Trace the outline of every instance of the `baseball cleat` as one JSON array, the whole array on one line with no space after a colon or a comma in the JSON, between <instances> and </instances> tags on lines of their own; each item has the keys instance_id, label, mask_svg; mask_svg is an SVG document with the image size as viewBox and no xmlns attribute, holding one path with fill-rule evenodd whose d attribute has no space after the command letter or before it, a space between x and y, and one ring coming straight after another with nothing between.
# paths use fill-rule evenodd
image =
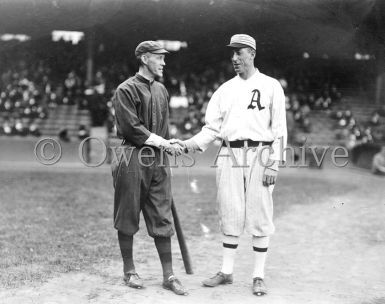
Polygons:
<instances>
[{"instance_id":1,"label":"baseball cleat","mask_svg":"<svg viewBox=\"0 0 385 304\"><path fill-rule=\"evenodd\" d=\"M267 289L263 279L258 277L257 277L253 279L253 294L257 296L262 296L266 294L267 294Z\"/></svg>"},{"instance_id":2,"label":"baseball cleat","mask_svg":"<svg viewBox=\"0 0 385 304\"><path fill-rule=\"evenodd\" d=\"M173 275L168 278L168 279L164 281L162 285L164 289L170 290L174 292L175 294L180 295L188 295L188 293L184 287L178 279Z\"/></svg>"},{"instance_id":3,"label":"baseball cleat","mask_svg":"<svg viewBox=\"0 0 385 304\"><path fill-rule=\"evenodd\" d=\"M127 273L124 275L124 279L123 279L126 285L132 288L141 289L144 287L143 282L137 273Z\"/></svg>"},{"instance_id":4,"label":"baseball cleat","mask_svg":"<svg viewBox=\"0 0 385 304\"><path fill-rule=\"evenodd\" d=\"M233 278L232 274L225 274L222 272L218 272L214 277L207 279L202 282L203 286L210 287L215 287L222 284L232 284L233 282Z\"/></svg>"}]
</instances>

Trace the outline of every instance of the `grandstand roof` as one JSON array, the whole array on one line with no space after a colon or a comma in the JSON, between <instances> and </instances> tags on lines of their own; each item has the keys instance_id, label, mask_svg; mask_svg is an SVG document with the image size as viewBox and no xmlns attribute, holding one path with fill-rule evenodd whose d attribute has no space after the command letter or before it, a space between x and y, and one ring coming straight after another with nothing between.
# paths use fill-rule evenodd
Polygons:
<instances>
[{"instance_id":1,"label":"grandstand roof","mask_svg":"<svg viewBox=\"0 0 385 304\"><path fill-rule=\"evenodd\" d=\"M368 29L378 29L378 25L385 14L378 0L128 0L0 0L0 33L24 33L36 38L49 35L52 30L85 30L95 25L120 39L129 40L134 45L145 39L164 39L188 41L190 45L210 50L213 45L223 45L232 34L244 32L254 36L260 49L273 55L301 54L306 51L312 56L321 56L326 54L330 57L343 58L351 58L355 52L368 46L368 42L361 44L362 32ZM376 7L381 12L374 13ZM369 39L376 39L375 35Z\"/></svg>"}]
</instances>

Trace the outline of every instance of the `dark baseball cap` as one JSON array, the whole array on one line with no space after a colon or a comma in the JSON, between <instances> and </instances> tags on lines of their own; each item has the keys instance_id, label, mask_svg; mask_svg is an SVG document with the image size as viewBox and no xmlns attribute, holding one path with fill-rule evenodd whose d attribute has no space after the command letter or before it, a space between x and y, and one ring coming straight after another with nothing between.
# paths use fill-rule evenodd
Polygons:
<instances>
[{"instance_id":1,"label":"dark baseball cap","mask_svg":"<svg viewBox=\"0 0 385 304\"><path fill-rule=\"evenodd\" d=\"M143 41L136 47L135 51L135 55L136 57L147 52L153 53L156 54L164 54L169 53L168 51L164 49L162 45L158 42L154 41Z\"/></svg>"}]
</instances>

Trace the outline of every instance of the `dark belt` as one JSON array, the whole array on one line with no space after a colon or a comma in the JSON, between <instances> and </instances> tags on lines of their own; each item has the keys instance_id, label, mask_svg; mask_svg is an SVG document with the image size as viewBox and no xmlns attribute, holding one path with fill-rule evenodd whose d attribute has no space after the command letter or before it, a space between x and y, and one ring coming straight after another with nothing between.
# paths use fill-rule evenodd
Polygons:
<instances>
[{"instance_id":1,"label":"dark belt","mask_svg":"<svg viewBox=\"0 0 385 304\"><path fill-rule=\"evenodd\" d=\"M263 146L271 146L273 142L262 141L244 140L237 140L233 141L228 141L229 144L231 148L235 148L252 147L256 147L260 145L260 144ZM227 147L227 145L225 141L222 141L222 145L223 147Z\"/></svg>"}]
</instances>

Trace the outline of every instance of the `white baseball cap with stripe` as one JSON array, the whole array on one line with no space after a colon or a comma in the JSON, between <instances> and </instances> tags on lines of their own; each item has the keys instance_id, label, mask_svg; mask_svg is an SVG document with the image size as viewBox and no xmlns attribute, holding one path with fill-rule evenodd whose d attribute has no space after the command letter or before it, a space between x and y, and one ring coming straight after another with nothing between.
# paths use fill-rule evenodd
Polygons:
<instances>
[{"instance_id":1,"label":"white baseball cap with stripe","mask_svg":"<svg viewBox=\"0 0 385 304\"><path fill-rule=\"evenodd\" d=\"M235 48L239 48L250 47L256 50L256 42L254 38L246 34L236 34L231 37L230 44L226 45L229 47Z\"/></svg>"}]
</instances>

